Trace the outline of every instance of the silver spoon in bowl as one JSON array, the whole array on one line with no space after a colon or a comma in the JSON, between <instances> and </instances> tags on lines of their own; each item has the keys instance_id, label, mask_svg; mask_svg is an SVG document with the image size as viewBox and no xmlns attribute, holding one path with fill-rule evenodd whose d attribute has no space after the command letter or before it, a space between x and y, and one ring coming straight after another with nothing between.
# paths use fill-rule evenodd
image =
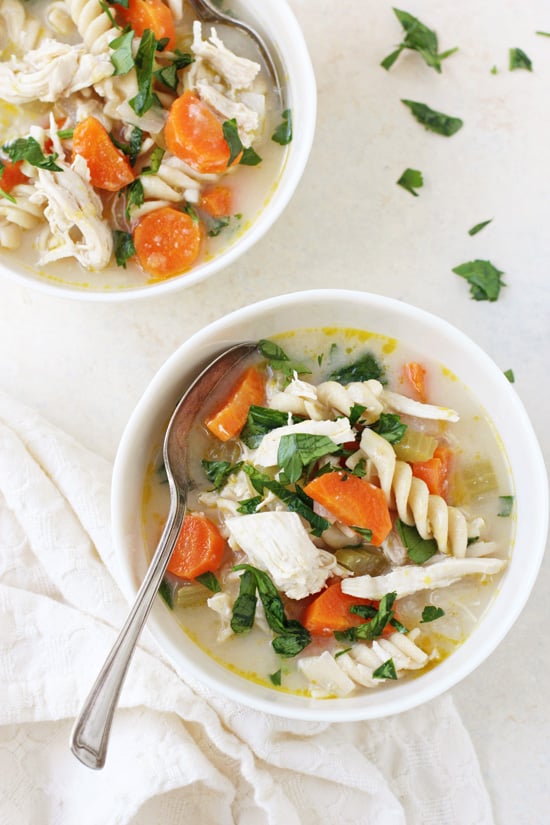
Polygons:
<instances>
[{"instance_id":1,"label":"silver spoon in bowl","mask_svg":"<svg viewBox=\"0 0 550 825\"><path fill-rule=\"evenodd\" d=\"M281 102L283 101L283 92L281 80L281 71L277 64L274 49L268 45L263 36L249 24L232 16L215 6L212 0L188 0L199 20L205 22L220 23L245 32L256 44L268 71L273 81L275 89Z\"/></svg>"},{"instance_id":2,"label":"silver spoon in bowl","mask_svg":"<svg viewBox=\"0 0 550 825\"><path fill-rule=\"evenodd\" d=\"M71 751L87 767L98 769L104 767L111 725L123 683L136 645L163 578L186 512L187 493L190 481L187 470L188 437L192 424L207 398L241 362L254 352L257 344L243 343L234 346L223 352L204 369L182 396L169 422L163 443L163 456L170 492L170 510L163 532L148 569L126 621L97 678L76 720L71 737Z\"/></svg>"}]
</instances>

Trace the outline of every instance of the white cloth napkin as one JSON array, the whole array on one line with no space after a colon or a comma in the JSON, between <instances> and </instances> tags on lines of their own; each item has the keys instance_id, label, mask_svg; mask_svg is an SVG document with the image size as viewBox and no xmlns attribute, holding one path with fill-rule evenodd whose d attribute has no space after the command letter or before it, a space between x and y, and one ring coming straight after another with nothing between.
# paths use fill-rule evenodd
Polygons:
<instances>
[{"instance_id":1,"label":"white cloth napkin","mask_svg":"<svg viewBox=\"0 0 550 825\"><path fill-rule=\"evenodd\" d=\"M166 661L146 631L135 654L114 721L106 767L96 772L83 767L68 750L72 723L129 609L117 585L117 565L110 536L109 491L112 466L28 409L0 393L0 822L16 825L172 825L199 822L203 825L362 825L493 825L491 807L473 748L449 694L421 708L387 719L354 723L301 723L274 717L235 704L186 679Z\"/></svg>"}]
</instances>

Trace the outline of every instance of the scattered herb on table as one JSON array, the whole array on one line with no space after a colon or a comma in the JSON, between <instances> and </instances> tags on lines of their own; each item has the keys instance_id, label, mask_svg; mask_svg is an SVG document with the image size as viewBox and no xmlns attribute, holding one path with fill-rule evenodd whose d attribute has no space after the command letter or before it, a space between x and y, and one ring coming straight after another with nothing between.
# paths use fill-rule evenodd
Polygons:
<instances>
[{"instance_id":1,"label":"scattered herb on table","mask_svg":"<svg viewBox=\"0 0 550 825\"><path fill-rule=\"evenodd\" d=\"M477 259L457 266L451 270L461 277L465 278L470 285L470 293L472 298L477 301L486 300L493 302L497 300L499 296L501 287L506 286L500 277L504 273L499 270L489 261Z\"/></svg>"},{"instance_id":2,"label":"scattered herb on table","mask_svg":"<svg viewBox=\"0 0 550 825\"><path fill-rule=\"evenodd\" d=\"M524 69L532 72L532 62L525 52L519 48L511 48L509 51L509 67L510 71L520 69Z\"/></svg>"},{"instance_id":3,"label":"scattered herb on table","mask_svg":"<svg viewBox=\"0 0 550 825\"><path fill-rule=\"evenodd\" d=\"M504 371L505 378L506 377L510 383L515 383L515 377L514 373L512 369L508 369Z\"/></svg>"},{"instance_id":4,"label":"scattered herb on table","mask_svg":"<svg viewBox=\"0 0 550 825\"><path fill-rule=\"evenodd\" d=\"M394 8L394 12L406 33L402 43L394 51L381 61L381 66L387 70L391 68L403 50L408 49L415 51L422 57L427 65L433 68L439 73L441 72L441 61L457 51L457 47L442 53L438 54L438 38L436 32L425 25L417 18L407 12Z\"/></svg>"},{"instance_id":5,"label":"scattered herb on table","mask_svg":"<svg viewBox=\"0 0 550 825\"><path fill-rule=\"evenodd\" d=\"M402 99L402 103L409 107L416 120L423 125L428 130L444 136L452 136L462 128L464 122L459 118L450 116L432 109L423 103L405 99Z\"/></svg>"},{"instance_id":6,"label":"scattered herb on table","mask_svg":"<svg viewBox=\"0 0 550 825\"><path fill-rule=\"evenodd\" d=\"M418 170L407 168L403 173L397 182L397 184L405 189L417 198L418 192L414 190L423 187L423 178L422 173Z\"/></svg>"},{"instance_id":7,"label":"scattered herb on table","mask_svg":"<svg viewBox=\"0 0 550 825\"><path fill-rule=\"evenodd\" d=\"M470 236L474 236L491 223L493 219L488 219L473 226L472 228L467 231Z\"/></svg>"}]
</instances>

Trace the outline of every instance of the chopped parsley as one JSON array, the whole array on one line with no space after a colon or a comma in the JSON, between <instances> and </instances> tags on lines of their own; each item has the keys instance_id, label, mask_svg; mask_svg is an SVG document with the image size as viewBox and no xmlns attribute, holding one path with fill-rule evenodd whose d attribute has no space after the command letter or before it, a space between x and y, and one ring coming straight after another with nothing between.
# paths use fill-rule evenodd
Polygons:
<instances>
[{"instance_id":1,"label":"chopped parsley","mask_svg":"<svg viewBox=\"0 0 550 825\"><path fill-rule=\"evenodd\" d=\"M493 219L488 219L473 226L472 228L467 231L470 236L474 236L491 223Z\"/></svg>"},{"instance_id":2,"label":"chopped parsley","mask_svg":"<svg viewBox=\"0 0 550 825\"><path fill-rule=\"evenodd\" d=\"M510 71L522 69L532 72L532 62L525 52L519 48L511 48L509 51L509 67Z\"/></svg>"},{"instance_id":3,"label":"chopped parsley","mask_svg":"<svg viewBox=\"0 0 550 825\"><path fill-rule=\"evenodd\" d=\"M397 184L409 192L416 197L418 196L418 192L414 190L423 187L423 174L418 170L407 168L403 173L397 182Z\"/></svg>"},{"instance_id":4,"label":"chopped parsley","mask_svg":"<svg viewBox=\"0 0 550 825\"><path fill-rule=\"evenodd\" d=\"M470 286L470 293L472 298L477 301L487 300L493 302L497 300L499 296L501 287L505 285L501 278L504 273L496 268L490 261L476 259L453 268L453 272L466 279Z\"/></svg>"},{"instance_id":5,"label":"chopped parsley","mask_svg":"<svg viewBox=\"0 0 550 825\"><path fill-rule=\"evenodd\" d=\"M31 137L26 138L19 138L10 143L3 144L2 148L14 163L23 159L33 166L49 171L56 172L64 171L55 162L58 156L56 152L45 156L39 143L35 138Z\"/></svg>"},{"instance_id":6,"label":"chopped parsley","mask_svg":"<svg viewBox=\"0 0 550 825\"><path fill-rule=\"evenodd\" d=\"M428 130L444 136L452 136L462 128L463 122L460 118L449 116L432 109L423 103L405 99L401 100L411 111L416 120L423 125Z\"/></svg>"},{"instance_id":7,"label":"chopped parsley","mask_svg":"<svg viewBox=\"0 0 550 825\"><path fill-rule=\"evenodd\" d=\"M442 608L430 605L426 605L422 612L421 623L428 623L436 620L441 617L445 615L445 611Z\"/></svg>"},{"instance_id":8,"label":"chopped parsley","mask_svg":"<svg viewBox=\"0 0 550 825\"><path fill-rule=\"evenodd\" d=\"M438 54L438 40L436 32L425 25L415 17L407 12L394 8L394 12L406 33L402 43L379 64L387 70L391 68L403 50L408 49L416 51L424 60L428 66L441 73L441 61L457 51L457 47Z\"/></svg>"},{"instance_id":9,"label":"chopped parsley","mask_svg":"<svg viewBox=\"0 0 550 825\"><path fill-rule=\"evenodd\" d=\"M515 383L515 376L513 371L511 368L504 371L504 374L510 383Z\"/></svg>"},{"instance_id":10,"label":"chopped parsley","mask_svg":"<svg viewBox=\"0 0 550 825\"><path fill-rule=\"evenodd\" d=\"M370 428L384 438L391 444L399 443L404 436L407 429L407 425L402 423L400 415L389 413L381 413L379 419Z\"/></svg>"}]
</instances>

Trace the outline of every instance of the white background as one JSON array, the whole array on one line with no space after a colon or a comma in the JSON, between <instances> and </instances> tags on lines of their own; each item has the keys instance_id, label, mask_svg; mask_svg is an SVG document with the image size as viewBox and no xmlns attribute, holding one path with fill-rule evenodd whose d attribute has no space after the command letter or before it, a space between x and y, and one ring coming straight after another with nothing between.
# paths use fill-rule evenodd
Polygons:
<instances>
[{"instance_id":1,"label":"white background","mask_svg":"<svg viewBox=\"0 0 550 825\"><path fill-rule=\"evenodd\" d=\"M114 458L120 435L133 408L154 373L179 344L206 323L248 303L280 293L316 287L356 288L403 299L446 318L480 344L503 370L514 369L516 388L530 415L548 463L550 453L548 364L550 359L550 241L548 228L550 165L550 38L535 35L536 30L550 31L550 6L546 0L409 1L399 5L438 31L441 51L459 45L439 76L414 53L404 53L388 73L378 65L401 39L401 29L387 0L290 0L308 43L318 82L318 126L310 162L291 204L268 235L240 261L206 283L160 299L108 305L52 297L7 281L0 283L0 386L109 459ZM452 692L478 753L499 825L548 821L550 761L548 598L550 559L546 556L538 583L515 628L486 663ZM475 258L489 259L504 272L505 287L496 303L472 301L465 281L452 273L452 267ZM464 129L449 139L425 131L399 99L415 99L464 120ZM416 199L395 183L407 166L423 171L425 184ZM533 61L533 72L508 70L508 48L521 47ZM489 217L495 220L474 238L466 231Z\"/></svg>"}]
</instances>

